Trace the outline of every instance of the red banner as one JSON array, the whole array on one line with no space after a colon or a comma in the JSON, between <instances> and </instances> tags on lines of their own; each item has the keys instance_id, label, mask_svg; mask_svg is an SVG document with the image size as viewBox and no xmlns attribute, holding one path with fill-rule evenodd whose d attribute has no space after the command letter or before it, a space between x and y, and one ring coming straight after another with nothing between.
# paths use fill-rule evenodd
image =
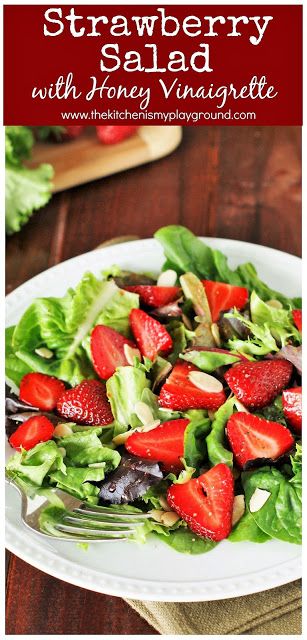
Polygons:
<instances>
[{"instance_id":1,"label":"red banner","mask_svg":"<svg viewBox=\"0 0 307 640\"><path fill-rule=\"evenodd\" d=\"M41 125L86 123L141 124L297 125L302 125L302 6L284 5L230 5L165 6L88 5L66 6L17 5L4 7L4 124Z\"/></svg>"}]
</instances>

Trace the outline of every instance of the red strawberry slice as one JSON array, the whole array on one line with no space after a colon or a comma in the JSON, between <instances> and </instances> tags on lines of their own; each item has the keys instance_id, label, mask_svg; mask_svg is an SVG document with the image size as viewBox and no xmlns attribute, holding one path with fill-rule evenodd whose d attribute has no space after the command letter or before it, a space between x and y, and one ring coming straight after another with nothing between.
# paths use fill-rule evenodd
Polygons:
<instances>
[{"instance_id":1,"label":"red strawberry slice","mask_svg":"<svg viewBox=\"0 0 307 640\"><path fill-rule=\"evenodd\" d=\"M49 411L54 409L60 396L65 392L65 386L63 382L55 377L40 373L35 372L26 374L22 379L20 385L19 399L33 406L45 411Z\"/></svg>"},{"instance_id":2,"label":"red strawberry slice","mask_svg":"<svg viewBox=\"0 0 307 640\"><path fill-rule=\"evenodd\" d=\"M224 390L216 392L208 392L200 389L193 384L189 378L189 374L194 371L199 371L195 366L187 362L178 361L161 389L159 399L159 404L163 407L175 410L204 409L217 410L226 400L226 396Z\"/></svg>"},{"instance_id":3,"label":"red strawberry slice","mask_svg":"<svg viewBox=\"0 0 307 640\"><path fill-rule=\"evenodd\" d=\"M126 290L135 293L139 295L142 303L146 306L155 308L162 307L179 298L182 290L178 287L170 287L142 285L137 285L135 286L129 286L125 287Z\"/></svg>"},{"instance_id":4,"label":"red strawberry slice","mask_svg":"<svg viewBox=\"0 0 307 640\"><path fill-rule=\"evenodd\" d=\"M301 433L302 429L302 387L294 387L283 391L282 398L283 411L287 421L293 428L297 433Z\"/></svg>"},{"instance_id":5,"label":"red strawberry slice","mask_svg":"<svg viewBox=\"0 0 307 640\"><path fill-rule=\"evenodd\" d=\"M73 125L71 126L65 126L65 132L63 132L62 137L65 140L69 140L74 139L80 136L85 127L84 125Z\"/></svg>"},{"instance_id":6,"label":"red strawberry slice","mask_svg":"<svg viewBox=\"0 0 307 640\"><path fill-rule=\"evenodd\" d=\"M79 424L98 425L105 425L109 424L113 421L113 417L109 403L107 398L105 385L101 382L96 380L85 380L72 389L66 391L59 399L57 405L57 411L63 417Z\"/></svg>"},{"instance_id":7,"label":"red strawberry slice","mask_svg":"<svg viewBox=\"0 0 307 640\"><path fill-rule=\"evenodd\" d=\"M125 366L129 364L126 357L124 349L124 345L127 345L135 349L136 345L130 340L120 334L112 328L102 325L97 325L93 330L91 334L91 341L90 343L93 365L96 372L100 377L106 380L113 375L117 367L121 366Z\"/></svg>"},{"instance_id":8,"label":"red strawberry slice","mask_svg":"<svg viewBox=\"0 0 307 640\"><path fill-rule=\"evenodd\" d=\"M174 484L168 489L167 496L168 503L196 534L210 539L216 541L220 541L228 536L232 527L232 516L234 497L234 482L232 474L230 470L224 463L220 463L202 475L183 484Z\"/></svg>"},{"instance_id":9,"label":"red strawberry slice","mask_svg":"<svg viewBox=\"0 0 307 640\"><path fill-rule=\"evenodd\" d=\"M162 324L148 315L143 311L139 309L133 309L130 313L130 325L138 346L143 356L147 357L153 361L157 357L159 353L166 355L172 350L173 343L171 337Z\"/></svg>"},{"instance_id":10,"label":"red strawberry slice","mask_svg":"<svg viewBox=\"0 0 307 640\"><path fill-rule=\"evenodd\" d=\"M234 307L240 310L248 303L249 292L246 288L232 285L226 283L207 280L202 281L206 293L212 317L212 321L215 322L218 320L221 311L226 311Z\"/></svg>"},{"instance_id":11,"label":"red strawberry slice","mask_svg":"<svg viewBox=\"0 0 307 640\"><path fill-rule=\"evenodd\" d=\"M121 125L103 125L96 127L97 136L100 142L104 144L115 144L120 142L127 138L131 137L135 133L139 127L130 125L125 126Z\"/></svg>"},{"instance_id":12,"label":"red strawberry slice","mask_svg":"<svg viewBox=\"0 0 307 640\"><path fill-rule=\"evenodd\" d=\"M302 332L302 310L300 310L294 309L296 310L292 310L292 315L294 323L299 331Z\"/></svg>"},{"instance_id":13,"label":"red strawberry slice","mask_svg":"<svg viewBox=\"0 0 307 640\"><path fill-rule=\"evenodd\" d=\"M226 372L225 378L230 388L241 402L247 407L260 408L270 404L274 399L288 384L292 374L293 366L289 361L282 359L266 360L255 362L242 363L235 365Z\"/></svg>"},{"instance_id":14,"label":"red strawberry slice","mask_svg":"<svg viewBox=\"0 0 307 640\"><path fill-rule=\"evenodd\" d=\"M294 439L291 433L284 425L264 419L254 415L243 412L237 412L232 415L228 421L226 430L228 439L238 465L243 469L249 461L260 459L268 459L275 460L290 450L294 443Z\"/></svg>"},{"instance_id":15,"label":"red strawberry slice","mask_svg":"<svg viewBox=\"0 0 307 640\"><path fill-rule=\"evenodd\" d=\"M180 471L183 467L181 460L184 454L184 433L186 428L189 423L188 419L179 419L166 422L147 432L135 432L128 438L125 444L127 450L131 453L137 456L148 459L155 460L162 463L163 467L166 472L175 471Z\"/></svg>"},{"instance_id":16,"label":"red strawberry slice","mask_svg":"<svg viewBox=\"0 0 307 640\"><path fill-rule=\"evenodd\" d=\"M12 447L18 450L22 448L26 450L30 450L39 443L48 441L52 438L54 430L54 425L44 416L39 415L30 418L20 425L14 433L10 436L9 441Z\"/></svg>"}]
</instances>

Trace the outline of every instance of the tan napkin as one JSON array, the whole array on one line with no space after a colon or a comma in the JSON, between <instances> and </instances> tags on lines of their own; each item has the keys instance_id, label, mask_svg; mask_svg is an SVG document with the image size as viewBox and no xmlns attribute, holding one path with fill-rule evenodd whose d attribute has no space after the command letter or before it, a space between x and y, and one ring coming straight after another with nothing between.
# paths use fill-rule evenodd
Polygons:
<instances>
[{"instance_id":1,"label":"tan napkin","mask_svg":"<svg viewBox=\"0 0 307 640\"><path fill-rule=\"evenodd\" d=\"M144 602L136 600L127 600L128 604L134 609L152 626L161 634L188 635L238 635L242 634L257 635L301 635L301 581L297 580L281 587L243 597L208 602L188 603L176 603Z\"/></svg>"}]
</instances>

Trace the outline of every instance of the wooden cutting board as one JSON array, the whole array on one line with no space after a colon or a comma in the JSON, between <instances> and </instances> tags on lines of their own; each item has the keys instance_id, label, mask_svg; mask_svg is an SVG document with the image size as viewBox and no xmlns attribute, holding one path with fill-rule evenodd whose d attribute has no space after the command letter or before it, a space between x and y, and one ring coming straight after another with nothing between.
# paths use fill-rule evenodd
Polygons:
<instances>
[{"instance_id":1,"label":"wooden cutting board","mask_svg":"<svg viewBox=\"0 0 307 640\"><path fill-rule=\"evenodd\" d=\"M37 143L34 147L30 167L43 162L52 164L55 172L53 183L53 191L57 192L94 180L155 160L171 153L180 144L182 136L182 128L177 126L144 126L139 129L135 135L120 143L113 145L103 145L97 140L94 127L90 127L77 139L63 143Z\"/></svg>"}]
</instances>

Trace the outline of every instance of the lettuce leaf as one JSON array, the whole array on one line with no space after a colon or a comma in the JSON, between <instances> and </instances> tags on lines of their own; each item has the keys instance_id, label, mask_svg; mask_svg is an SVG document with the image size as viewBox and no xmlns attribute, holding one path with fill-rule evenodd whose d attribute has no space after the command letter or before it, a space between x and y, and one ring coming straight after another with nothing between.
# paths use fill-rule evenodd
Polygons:
<instances>
[{"instance_id":1,"label":"lettuce leaf","mask_svg":"<svg viewBox=\"0 0 307 640\"><path fill-rule=\"evenodd\" d=\"M40 443L28 451L23 450L14 454L8 461L6 467L6 474L11 478L28 494L34 496L42 485L46 483L47 477L52 469L59 470L64 475L66 471L66 467L59 449L54 441Z\"/></svg>"},{"instance_id":2,"label":"lettuce leaf","mask_svg":"<svg viewBox=\"0 0 307 640\"><path fill-rule=\"evenodd\" d=\"M264 467L252 473L246 472L242 474L242 480L246 498L247 509L249 507L250 499L256 489L259 488L268 491L271 495L259 511L251 514L253 518L260 529L273 538L297 544L301 544L302 538L302 500L301 467L299 461L296 469L294 475L289 481L280 471L273 467Z\"/></svg>"},{"instance_id":3,"label":"lettuce leaf","mask_svg":"<svg viewBox=\"0 0 307 640\"><path fill-rule=\"evenodd\" d=\"M106 382L107 395L110 402L112 412L114 417L115 424L114 435L128 431L128 427L135 428L142 424L135 412L135 406L137 402L142 400L143 391L151 385L147 379L144 371L138 368L131 366L124 366L117 368L114 374Z\"/></svg>"},{"instance_id":4,"label":"lettuce leaf","mask_svg":"<svg viewBox=\"0 0 307 640\"><path fill-rule=\"evenodd\" d=\"M106 473L115 469L119 465L121 458L120 454L116 451L103 446L99 438L102 432L102 427L92 428L81 431L77 431L71 435L60 438L57 441L58 446L63 447L66 452L65 462L68 466L83 467L95 464L103 464L103 468Z\"/></svg>"},{"instance_id":5,"label":"lettuce leaf","mask_svg":"<svg viewBox=\"0 0 307 640\"><path fill-rule=\"evenodd\" d=\"M261 326L267 326L275 339L283 348L291 337L296 343L301 343L301 334L294 324L291 310L287 309L277 309L267 304L253 291L250 297L250 309L252 321L254 323Z\"/></svg>"},{"instance_id":6,"label":"lettuce leaf","mask_svg":"<svg viewBox=\"0 0 307 640\"><path fill-rule=\"evenodd\" d=\"M193 410L186 412L185 417L189 418L190 422L185 430L184 437L184 458L187 466L198 469L207 457L207 450L206 437L211 429L211 422L204 411L198 410Z\"/></svg>"},{"instance_id":7,"label":"lettuce leaf","mask_svg":"<svg viewBox=\"0 0 307 640\"><path fill-rule=\"evenodd\" d=\"M211 431L206 439L208 452L208 457L211 464L213 466L219 463L224 463L231 468L233 467L233 454L230 450L226 448L226 444L225 428L229 419L234 411L236 398L232 397L225 402L217 411L214 418Z\"/></svg>"},{"instance_id":8,"label":"lettuce leaf","mask_svg":"<svg viewBox=\"0 0 307 640\"><path fill-rule=\"evenodd\" d=\"M190 349L192 350L178 356L182 359L190 362L206 373L210 373L222 366L229 365L239 361L241 357L237 355L230 352L228 354L214 351L207 350L199 351Z\"/></svg>"},{"instance_id":9,"label":"lettuce leaf","mask_svg":"<svg viewBox=\"0 0 307 640\"><path fill-rule=\"evenodd\" d=\"M64 297L60 298L53 297L36 299L28 308L16 326L11 337L11 351L28 369L56 376L74 386L86 378L96 377L89 356L89 348L86 342L93 327L98 323L109 322L113 319L113 327L127 333L129 324L129 316L131 309L138 306L138 296L134 294L120 290L113 280L98 279L92 273L86 273L75 289L69 289ZM54 353L53 359L47 360L36 354L36 348L46 347ZM14 376L14 382L18 385L22 377L17 371ZM8 365L17 369L15 361L11 358Z\"/></svg>"},{"instance_id":10,"label":"lettuce leaf","mask_svg":"<svg viewBox=\"0 0 307 640\"><path fill-rule=\"evenodd\" d=\"M273 298L280 300L284 307L301 308L301 298L290 299L280 293L275 291L261 281L254 266L250 263L242 264L234 270L230 269L225 255L218 250L212 249L185 227L178 225L169 225L159 229L154 235L163 247L166 259L163 269L174 269L178 275L188 272L192 272L201 279L206 279L224 282L234 285L245 286L251 291L255 290L258 295L265 301Z\"/></svg>"}]
</instances>

